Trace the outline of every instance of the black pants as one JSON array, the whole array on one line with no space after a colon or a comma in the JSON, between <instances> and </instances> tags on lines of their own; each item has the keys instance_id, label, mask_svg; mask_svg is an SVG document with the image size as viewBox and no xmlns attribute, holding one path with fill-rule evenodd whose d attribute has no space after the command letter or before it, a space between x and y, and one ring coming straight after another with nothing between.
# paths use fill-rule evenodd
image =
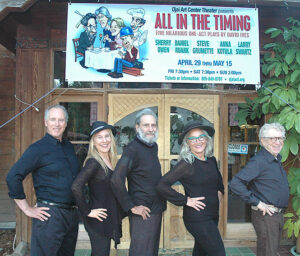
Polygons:
<instances>
[{"instance_id":1,"label":"black pants","mask_svg":"<svg viewBox=\"0 0 300 256\"><path fill-rule=\"evenodd\" d=\"M51 209L47 211L51 216L48 220L42 221L35 219L32 220L32 226L31 249L31 256L74 256L78 232L78 209L64 209L51 206L40 203L37 205L41 207L47 207Z\"/></svg>"},{"instance_id":2,"label":"black pants","mask_svg":"<svg viewBox=\"0 0 300 256\"><path fill-rule=\"evenodd\" d=\"M195 239L195 242L192 256L225 256L225 250L223 242L218 229L218 219L213 219L199 222L195 222L183 221L187 229Z\"/></svg>"},{"instance_id":3,"label":"black pants","mask_svg":"<svg viewBox=\"0 0 300 256\"><path fill-rule=\"evenodd\" d=\"M93 230L89 228L86 225L86 229L88 233L90 239L91 247L92 251L91 256L109 256L110 252L110 249L111 239L107 237L103 236L100 235Z\"/></svg>"},{"instance_id":4,"label":"black pants","mask_svg":"<svg viewBox=\"0 0 300 256\"><path fill-rule=\"evenodd\" d=\"M280 243L281 235L284 223L283 213L275 213L271 216L267 214L263 215L261 211L251 209L252 217L252 222L257 235L257 256L274 256L278 255L278 251Z\"/></svg>"},{"instance_id":5,"label":"black pants","mask_svg":"<svg viewBox=\"0 0 300 256\"><path fill-rule=\"evenodd\" d=\"M129 252L129 256L158 256L159 245L161 226L162 214L151 214L149 218L144 221L141 216L132 214L133 215L129 215L130 227L130 232L131 240Z\"/></svg>"}]
</instances>

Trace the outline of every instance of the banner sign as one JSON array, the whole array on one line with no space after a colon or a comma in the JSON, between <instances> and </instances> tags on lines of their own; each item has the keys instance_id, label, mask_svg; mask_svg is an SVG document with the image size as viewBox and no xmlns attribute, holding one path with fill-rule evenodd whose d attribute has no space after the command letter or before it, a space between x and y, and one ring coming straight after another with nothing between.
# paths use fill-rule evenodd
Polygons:
<instances>
[{"instance_id":1,"label":"banner sign","mask_svg":"<svg viewBox=\"0 0 300 256\"><path fill-rule=\"evenodd\" d=\"M235 154L248 154L248 145L246 144L228 144L228 153Z\"/></svg>"},{"instance_id":2,"label":"banner sign","mask_svg":"<svg viewBox=\"0 0 300 256\"><path fill-rule=\"evenodd\" d=\"M71 3L68 8L67 41L66 72L66 79L72 81L135 82L188 83L254 84L260 84L259 36L258 10L253 8L218 7L198 6L154 5L103 4Z\"/></svg>"}]
</instances>

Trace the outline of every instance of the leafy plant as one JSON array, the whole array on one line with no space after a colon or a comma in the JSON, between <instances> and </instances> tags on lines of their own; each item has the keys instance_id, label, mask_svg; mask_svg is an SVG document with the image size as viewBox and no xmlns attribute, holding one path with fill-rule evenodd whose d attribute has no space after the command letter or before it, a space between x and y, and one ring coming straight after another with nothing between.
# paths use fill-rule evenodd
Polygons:
<instances>
[{"instance_id":1,"label":"leafy plant","mask_svg":"<svg viewBox=\"0 0 300 256\"><path fill-rule=\"evenodd\" d=\"M292 202L292 206L295 212L295 213L289 212L291 213L286 213L285 216L287 219L286 223L285 221L284 229L287 229L288 233L288 237L290 237L293 235L296 237L298 237L300 229L300 168L290 168L289 171L288 179L290 186L290 194L293 195Z\"/></svg>"},{"instance_id":2,"label":"leafy plant","mask_svg":"<svg viewBox=\"0 0 300 256\"><path fill-rule=\"evenodd\" d=\"M288 177L290 188L290 194L293 195L292 202L293 211L285 214L287 220L284 227L288 232L288 237L294 236L298 237L297 242L297 252L300 252L300 238L299 234L300 228L300 173L299 162L300 124L300 21L293 18L288 18L289 27L273 28L268 29L264 32L269 35L273 42L267 44L263 47L267 51L261 61L263 77L263 84L261 88L257 90L258 97L253 100L246 98L246 103L239 104L239 110L234 118L239 121L239 125L246 124L256 119L260 119L263 115L267 115L271 116L268 122L279 122L286 128L286 140L281 153L284 166L293 167L289 169Z\"/></svg>"},{"instance_id":3,"label":"leafy plant","mask_svg":"<svg viewBox=\"0 0 300 256\"><path fill-rule=\"evenodd\" d=\"M267 51L261 61L262 62L263 84L261 88L257 90L258 97L253 100L246 98L246 103L239 104L239 110L234 118L239 121L239 125L247 124L251 120L259 119L264 115L272 114L268 122L279 122L284 126L287 132L287 138L281 153L283 163L287 159L290 153L299 159L300 129L300 21L293 18L286 19L290 23L290 27L274 28L267 29L265 33L270 35L272 39L282 36L277 41L266 44L264 47Z\"/></svg>"}]
</instances>

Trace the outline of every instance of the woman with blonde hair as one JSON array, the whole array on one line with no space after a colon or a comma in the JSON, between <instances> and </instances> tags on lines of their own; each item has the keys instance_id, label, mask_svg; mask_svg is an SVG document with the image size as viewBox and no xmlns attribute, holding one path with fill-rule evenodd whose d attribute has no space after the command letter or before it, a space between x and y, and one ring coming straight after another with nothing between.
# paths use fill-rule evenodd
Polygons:
<instances>
[{"instance_id":1,"label":"woman with blonde hair","mask_svg":"<svg viewBox=\"0 0 300 256\"><path fill-rule=\"evenodd\" d=\"M121 223L122 217L121 210L113 194L110 184L110 178L117 162L116 144L114 138L116 131L114 127L102 121L97 121L93 123L90 135L91 136L88 153L81 170L74 182L72 186L72 190L76 203L83 218L83 222L90 238L92 252L91 256L109 256L111 239L115 240L115 246L120 242L121 232ZM87 203L84 193L84 188L86 183L88 184L89 194L89 199Z\"/></svg>"},{"instance_id":2,"label":"woman with blonde hair","mask_svg":"<svg viewBox=\"0 0 300 256\"><path fill-rule=\"evenodd\" d=\"M120 49L124 46L122 44L122 40L120 37L120 32L123 27L125 27L125 24L122 18L118 17L111 20L110 30L113 38L112 42L110 42L110 49L113 50Z\"/></svg>"}]
</instances>

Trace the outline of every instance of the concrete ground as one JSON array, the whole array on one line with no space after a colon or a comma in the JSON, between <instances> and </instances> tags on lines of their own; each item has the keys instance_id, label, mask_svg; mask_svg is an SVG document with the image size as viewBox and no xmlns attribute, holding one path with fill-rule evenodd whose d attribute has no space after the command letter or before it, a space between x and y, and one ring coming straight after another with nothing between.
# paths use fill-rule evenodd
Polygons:
<instances>
[{"instance_id":1,"label":"concrete ground","mask_svg":"<svg viewBox=\"0 0 300 256\"><path fill-rule=\"evenodd\" d=\"M226 252L226 256L256 256L256 248L250 247L252 248L244 247L227 247L225 248ZM160 249L159 256L192 256L192 249ZM277 256L288 256L292 255L289 251L291 247L289 246L281 246L280 248L279 255ZM75 256L90 256L90 250L76 250ZM115 254L115 252L111 253L112 256L128 256L128 250L118 250Z\"/></svg>"}]
</instances>

